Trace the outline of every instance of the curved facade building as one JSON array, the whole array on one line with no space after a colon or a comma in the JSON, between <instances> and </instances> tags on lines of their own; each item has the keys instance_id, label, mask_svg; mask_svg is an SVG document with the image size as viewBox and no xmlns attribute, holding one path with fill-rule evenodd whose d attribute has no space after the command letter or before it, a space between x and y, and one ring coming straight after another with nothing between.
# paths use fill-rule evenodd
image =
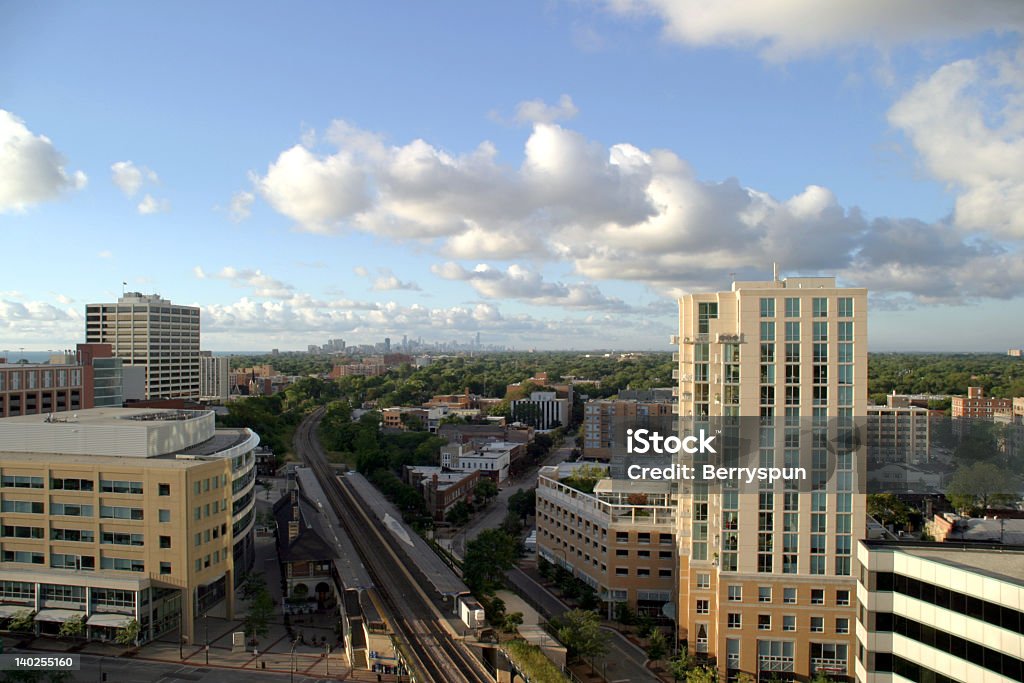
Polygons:
<instances>
[{"instance_id":1,"label":"curved facade building","mask_svg":"<svg viewBox=\"0 0 1024 683\"><path fill-rule=\"evenodd\" d=\"M216 429L213 411L194 411L109 408L52 416L25 416L0 420L0 619L27 609L33 611L38 632L55 632L67 617L84 617L89 637L109 638L133 619L139 621L142 642L179 628L193 642L193 620L224 600L227 616L233 616L233 587L252 563L255 496L255 452L260 437L249 429Z\"/></svg>"}]
</instances>

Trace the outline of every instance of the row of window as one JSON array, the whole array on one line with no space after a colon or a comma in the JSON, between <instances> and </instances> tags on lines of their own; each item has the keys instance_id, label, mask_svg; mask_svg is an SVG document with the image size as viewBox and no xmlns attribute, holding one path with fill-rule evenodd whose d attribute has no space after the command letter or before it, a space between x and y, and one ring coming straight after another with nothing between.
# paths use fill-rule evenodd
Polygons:
<instances>
[{"instance_id":1,"label":"row of window","mask_svg":"<svg viewBox=\"0 0 1024 683\"><path fill-rule=\"evenodd\" d=\"M1011 680L1021 680L1021 676L1024 671L1024 660L930 626L901 615L889 613L874 613L875 632L892 632L969 662L1004 676Z\"/></svg>"},{"instance_id":2,"label":"row of window","mask_svg":"<svg viewBox=\"0 0 1024 683\"><path fill-rule=\"evenodd\" d=\"M784 302L784 317L792 318L801 317L801 297L785 297ZM850 297L838 297L836 300L838 317L842 318L853 317L854 313L854 299ZM825 297L813 297L812 302L812 317L827 317L829 312L829 299ZM776 298L765 297L760 299L760 316L764 318L774 318L776 314Z\"/></svg>"},{"instance_id":3,"label":"row of window","mask_svg":"<svg viewBox=\"0 0 1024 683\"><path fill-rule=\"evenodd\" d=\"M635 571L635 576L643 578L652 576L650 568L637 568ZM657 576L660 578L671 578L673 574L672 569L667 569L663 568L658 570ZM629 576L631 573L628 567L621 567L616 567L615 572L616 576Z\"/></svg>"},{"instance_id":4,"label":"row of window","mask_svg":"<svg viewBox=\"0 0 1024 683\"><path fill-rule=\"evenodd\" d=\"M809 631L813 633L823 633L825 629L825 616L810 616L809 621ZM846 635L850 633L850 620L846 618L835 618L834 631L836 635ZM782 615L782 632L795 632L797 628L797 615ZM767 631L772 629L772 616L768 614L758 614L757 619L757 630ZM742 629L742 613L727 613L727 628L732 629ZM696 610L698 614L710 614L709 600L697 600Z\"/></svg>"},{"instance_id":5,"label":"row of window","mask_svg":"<svg viewBox=\"0 0 1024 683\"><path fill-rule=\"evenodd\" d=\"M743 602L743 585L727 585L727 600L733 602ZM798 604L798 591L796 587L783 587L783 604ZM758 603L771 603L773 599L773 589L769 586L759 586L758 591ZM851 597L850 590L836 590L834 605L839 606L849 606ZM825 605L825 589L810 589L810 605ZM710 589L710 574L698 573L696 577L696 589Z\"/></svg>"},{"instance_id":6,"label":"row of window","mask_svg":"<svg viewBox=\"0 0 1024 683\"><path fill-rule=\"evenodd\" d=\"M138 481L114 480L106 480L100 479L100 491L106 493L128 494L143 495L144 491L143 483ZM7 488L21 488L44 489L44 478L40 476L14 475L3 475L0 479L0 487ZM75 478L52 478L49 483L52 490L81 491L94 492L95 482L89 479ZM158 496L170 496L170 483L159 483Z\"/></svg>"},{"instance_id":7,"label":"row of window","mask_svg":"<svg viewBox=\"0 0 1024 683\"><path fill-rule=\"evenodd\" d=\"M0 511L11 513L34 514L45 514L45 504L40 501L22 501L5 499L0 504ZM111 519L144 520L144 510L140 508L100 505L100 518ZM53 503L51 507L51 515L93 517L94 505L88 505Z\"/></svg>"}]
</instances>

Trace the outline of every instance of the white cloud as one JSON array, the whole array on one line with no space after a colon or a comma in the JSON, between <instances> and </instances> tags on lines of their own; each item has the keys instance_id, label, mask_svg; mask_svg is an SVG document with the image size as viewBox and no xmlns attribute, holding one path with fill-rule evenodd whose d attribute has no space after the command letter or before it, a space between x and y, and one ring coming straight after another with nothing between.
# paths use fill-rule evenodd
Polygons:
<instances>
[{"instance_id":1,"label":"white cloud","mask_svg":"<svg viewBox=\"0 0 1024 683\"><path fill-rule=\"evenodd\" d=\"M1015 53L1002 53L958 61L942 67L903 96L889 111L889 121L909 136L927 172L960 192L955 204L955 222L964 230L983 230L1006 237L1024 239L1024 48Z\"/></svg>"},{"instance_id":2,"label":"white cloud","mask_svg":"<svg viewBox=\"0 0 1024 683\"><path fill-rule=\"evenodd\" d=\"M148 215L160 213L165 213L170 211L170 202L166 199L158 199L147 193L137 207L138 212L143 215Z\"/></svg>"},{"instance_id":3,"label":"white cloud","mask_svg":"<svg viewBox=\"0 0 1024 683\"><path fill-rule=\"evenodd\" d=\"M113 258L113 253L109 250L102 250L97 253L97 257L103 259L109 259Z\"/></svg>"},{"instance_id":4,"label":"white cloud","mask_svg":"<svg viewBox=\"0 0 1024 683\"><path fill-rule=\"evenodd\" d=\"M569 284L545 281L542 275L517 264L513 264L503 271L484 264L479 264L471 271L451 262L433 266L432 272L442 278L469 282L480 296L492 299L514 299L534 304L586 309L605 309L623 312L630 308L620 299L606 296L593 283Z\"/></svg>"},{"instance_id":5,"label":"white cloud","mask_svg":"<svg viewBox=\"0 0 1024 683\"><path fill-rule=\"evenodd\" d=\"M638 281L669 297L685 290L720 288L732 279L763 279L776 260L786 274L838 274L851 283L870 282L888 296L911 294L921 301L930 300L922 285L944 269L963 298L1019 296L984 277L970 283L970 268L997 264L1004 272L1016 272L1021 252L1012 246L984 246L1008 233L997 225L959 224L959 233L943 222L928 225L900 218L867 219L856 206L844 206L830 189L813 183L792 196L779 198L730 178L720 182L701 181L688 163L667 149L641 149L626 142L607 146L556 124L536 123L525 141L523 162L517 167L499 163L495 147L486 141L468 154L456 155L418 139L401 146L386 147L379 136L336 121L327 137L341 148L319 156L307 150L285 164L299 178L311 173L317 181L303 188L303 207L334 207L338 197L359 196L361 209L346 200L344 211L299 210L286 215L318 219L304 230L323 230L326 216L335 216L332 230L342 226L433 250L448 259L507 262L502 268L468 274L443 265L436 274L469 282L482 296L574 307L615 308L623 304L591 285L545 281L540 273L506 265L511 261L567 263L587 281ZM1005 168L993 164L989 173L1020 179L1012 149L1005 150ZM408 284L388 274L375 283L382 290ZM901 257L901 239L911 239L917 246L912 256ZM1003 110L1004 138L1019 124ZM953 269L947 261L951 253L963 260ZM1010 81L1016 72L1007 66L1002 71ZM902 259L903 268L894 268L889 258ZM366 268L355 271L362 277L372 277ZM259 186L269 185L268 177L256 180ZM345 184L356 178L357 189Z\"/></svg>"},{"instance_id":6,"label":"white cloud","mask_svg":"<svg viewBox=\"0 0 1024 683\"><path fill-rule=\"evenodd\" d=\"M8 111L0 109L0 213L25 211L30 206L56 198L64 191L84 188L88 178L81 170L69 174L64 167L64 159L47 136L34 134L28 129L23 120Z\"/></svg>"},{"instance_id":7,"label":"white cloud","mask_svg":"<svg viewBox=\"0 0 1024 683\"><path fill-rule=\"evenodd\" d=\"M360 277L368 277L369 273L368 269L363 266L356 266L353 270L354 274Z\"/></svg>"},{"instance_id":8,"label":"white cloud","mask_svg":"<svg viewBox=\"0 0 1024 683\"><path fill-rule=\"evenodd\" d=\"M229 207L229 217L232 222L239 223L249 218L251 214L251 207L254 201L255 197L252 192L244 191L240 191L233 194Z\"/></svg>"},{"instance_id":9,"label":"white cloud","mask_svg":"<svg viewBox=\"0 0 1024 683\"><path fill-rule=\"evenodd\" d=\"M298 145L283 152L268 168L266 175L259 179L258 189L263 197L274 209L296 221L301 228L314 232L335 232L344 227L346 221L370 204L369 192L364 172L353 160L350 154L343 150L334 155L318 158L306 148Z\"/></svg>"},{"instance_id":10,"label":"white cloud","mask_svg":"<svg viewBox=\"0 0 1024 683\"><path fill-rule=\"evenodd\" d=\"M827 0L775 0L771 2L740 0L607 0L606 4L614 12L625 15L654 16L662 22L667 39L694 46L717 45L755 47L769 60L783 60L802 53L831 49L844 45L866 44L885 48L902 44L967 37L987 31L1008 32L1024 30L1024 4L1016 0L898 0Z\"/></svg>"},{"instance_id":11,"label":"white cloud","mask_svg":"<svg viewBox=\"0 0 1024 683\"><path fill-rule=\"evenodd\" d=\"M78 307L67 306L64 310L46 302L36 301L14 301L3 297L0 301L0 336L12 347L20 346L40 348L51 348L56 344L64 343L56 340L68 340L79 339L84 319Z\"/></svg>"},{"instance_id":12,"label":"white cloud","mask_svg":"<svg viewBox=\"0 0 1024 683\"><path fill-rule=\"evenodd\" d=\"M537 99L520 102L517 106L515 119L519 123L552 123L559 120L566 120L574 118L578 113L578 109L569 95L562 94L557 104L549 105L541 100Z\"/></svg>"},{"instance_id":13,"label":"white cloud","mask_svg":"<svg viewBox=\"0 0 1024 683\"><path fill-rule=\"evenodd\" d=\"M145 167L139 167L129 160L116 162L111 166L112 180L117 187L128 197L133 197L141 188L145 184L159 184L159 178L155 172Z\"/></svg>"},{"instance_id":14,"label":"white cloud","mask_svg":"<svg viewBox=\"0 0 1024 683\"><path fill-rule=\"evenodd\" d=\"M264 273L259 269L239 269L232 266L227 266L215 273L208 273L200 266L194 266L193 271L196 278L201 280L210 279L216 279L226 281L236 287L251 289L254 296L262 298L281 299L287 299L295 296L294 287Z\"/></svg>"},{"instance_id":15,"label":"white cloud","mask_svg":"<svg viewBox=\"0 0 1024 683\"><path fill-rule=\"evenodd\" d=\"M373 280L372 289L376 291L392 291L396 290L421 291L421 287L414 282L401 280L394 275L389 269L381 269L381 274Z\"/></svg>"}]
</instances>

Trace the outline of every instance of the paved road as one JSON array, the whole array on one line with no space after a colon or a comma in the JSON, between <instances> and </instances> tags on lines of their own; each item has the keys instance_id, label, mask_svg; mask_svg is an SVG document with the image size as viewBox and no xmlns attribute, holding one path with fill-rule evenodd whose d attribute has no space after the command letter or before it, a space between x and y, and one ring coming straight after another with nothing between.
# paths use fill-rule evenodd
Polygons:
<instances>
[{"instance_id":1,"label":"paved road","mask_svg":"<svg viewBox=\"0 0 1024 683\"><path fill-rule=\"evenodd\" d=\"M534 467L525 471L515 478L504 483L499 493L484 512L474 517L466 527L456 535L453 545L454 552L461 557L464 553L466 541L476 538L483 530L499 527L506 517L508 508L508 499L520 489L527 490L535 486L539 467ZM542 462L541 466L553 465L566 461L571 456L573 437L566 437L566 444L550 453Z\"/></svg>"}]
</instances>

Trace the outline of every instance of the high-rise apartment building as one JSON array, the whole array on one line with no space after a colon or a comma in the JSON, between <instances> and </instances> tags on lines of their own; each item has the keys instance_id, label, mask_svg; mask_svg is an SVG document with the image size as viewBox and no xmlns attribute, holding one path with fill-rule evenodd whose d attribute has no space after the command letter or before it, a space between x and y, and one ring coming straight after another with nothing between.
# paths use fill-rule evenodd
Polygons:
<instances>
[{"instance_id":1,"label":"high-rise apartment building","mask_svg":"<svg viewBox=\"0 0 1024 683\"><path fill-rule=\"evenodd\" d=\"M594 399L587 401L584 407L583 434L583 454L585 458L605 461L610 460L614 449L623 447L625 438L624 429L625 425L636 428L652 427L652 418L659 418L672 415L675 406L671 398L665 401L625 399Z\"/></svg>"},{"instance_id":2,"label":"high-rise apartment building","mask_svg":"<svg viewBox=\"0 0 1024 683\"><path fill-rule=\"evenodd\" d=\"M86 308L86 342L91 343L109 343L115 356L121 358L126 366L142 366L146 369L145 396L148 400L178 398L196 399L200 396L199 363L200 329L200 311L198 307L176 305L158 296L131 292L119 298L118 303L88 304Z\"/></svg>"},{"instance_id":3,"label":"high-rise apartment building","mask_svg":"<svg viewBox=\"0 0 1024 683\"><path fill-rule=\"evenodd\" d=\"M807 479L744 484L697 481L680 483L676 532L679 559L678 606L680 637L686 639L691 653L714 659L723 677L748 671L760 680L806 678L820 672L833 676L853 676L856 579L854 568L855 545L864 534L866 502L858 472L864 461L862 420L867 402L867 290L838 287L834 278L820 277L734 283L731 291L689 295L679 299L679 432L706 428L715 433L720 465L806 468Z\"/></svg>"},{"instance_id":4,"label":"high-rise apartment building","mask_svg":"<svg viewBox=\"0 0 1024 683\"><path fill-rule=\"evenodd\" d=\"M231 386L230 367L230 358L213 356L211 351L201 351L199 360L200 364L200 400L207 401L225 401L229 399Z\"/></svg>"}]
</instances>

